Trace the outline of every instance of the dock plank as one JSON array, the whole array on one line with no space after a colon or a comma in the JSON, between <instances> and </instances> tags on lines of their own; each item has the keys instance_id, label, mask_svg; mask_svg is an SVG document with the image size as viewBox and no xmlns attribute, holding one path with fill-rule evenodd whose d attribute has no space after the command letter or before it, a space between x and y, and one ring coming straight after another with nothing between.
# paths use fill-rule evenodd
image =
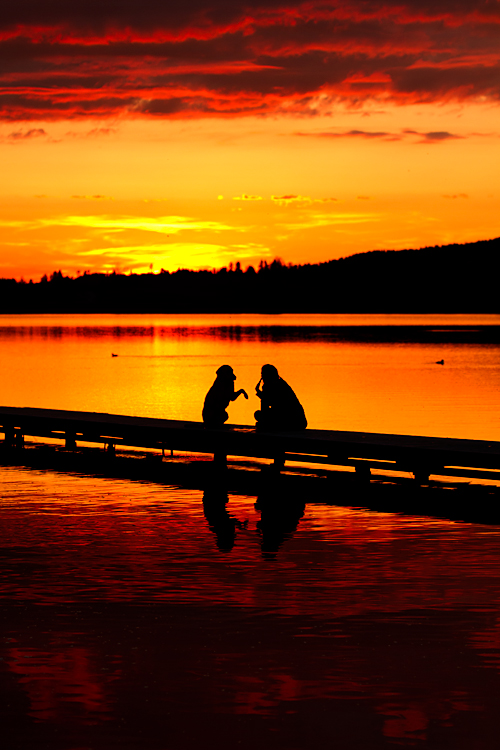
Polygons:
<instances>
[{"instance_id":1,"label":"dock plank","mask_svg":"<svg viewBox=\"0 0 500 750\"><path fill-rule=\"evenodd\" d=\"M337 465L356 466L363 461L368 467L379 468L385 464L387 469L423 474L445 474L448 466L451 475L474 476L474 469L479 477L500 470L500 442L492 441L347 431L309 429L297 432L261 432L248 425L228 425L220 429L206 429L202 422L197 422L104 413L6 406L0 408L0 430L6 434L6 441L16 434L41 438L56 437L62 440L115 444L139 448L154 448L212 454L216 453L243 457L271 459L281 456L288 460Z\"/></svg>"}]
</instances>

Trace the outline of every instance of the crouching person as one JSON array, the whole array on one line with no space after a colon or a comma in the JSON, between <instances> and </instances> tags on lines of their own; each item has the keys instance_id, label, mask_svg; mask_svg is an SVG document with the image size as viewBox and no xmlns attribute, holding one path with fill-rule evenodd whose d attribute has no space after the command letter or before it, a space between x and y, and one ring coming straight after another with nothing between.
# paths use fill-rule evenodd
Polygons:
<instances>
[{"instance_id":1,"label":"crouching person","mask_svg":"<svg viewBox=\"0 0 500 750\"><path fill-rule=\"evenodd\" d=\"M230 403L236 400L241 394L248 400L248 395L244 389L235 391L234 386L235 376L232 368L228 365L222 365L216 372L217 377L208 392L205 398L202 414L203 421L206 427L222 427L229 418L229 416L226 410Z\"/></svg>"},{"instance_id":2,"label":"crouching person","mask_svg":"<svg viewBox=\"0 0 500 750\"><path fill-rule=\"evenodd\" d=\"M292 388L279 375L277 368L267 363L261 370L261 379L256 387L256 394L261 400L261 409L255 412L256 424L257 429L271 431L294 431L307 429L307 421L304 410Z\"/></svg>"}]
</instances>

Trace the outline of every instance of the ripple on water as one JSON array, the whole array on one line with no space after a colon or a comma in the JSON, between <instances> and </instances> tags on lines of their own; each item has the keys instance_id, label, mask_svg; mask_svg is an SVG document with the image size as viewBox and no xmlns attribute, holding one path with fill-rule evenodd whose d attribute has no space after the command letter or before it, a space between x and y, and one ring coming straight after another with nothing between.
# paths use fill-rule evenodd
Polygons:
<instances>
[{"instance_id":1,"label":"ripple on water","mask_svg":"<svg viewBox=\"0 0 500 750\"><path fill-rule=\"evenodd\" d=\"M4 560L0 584L0 595L42 602L99 599L113 601L182 599L188 601L224 601L267 610L321 612L330 605L339 614L428 606L453 606L465 600L476 607L498 601L497 584L500 577L499 529L440 520L290 501L264 502L254 497L190 490L141 482L8 468L1 470L1 509L0 552Z\"/></svg>"}]
</instances>

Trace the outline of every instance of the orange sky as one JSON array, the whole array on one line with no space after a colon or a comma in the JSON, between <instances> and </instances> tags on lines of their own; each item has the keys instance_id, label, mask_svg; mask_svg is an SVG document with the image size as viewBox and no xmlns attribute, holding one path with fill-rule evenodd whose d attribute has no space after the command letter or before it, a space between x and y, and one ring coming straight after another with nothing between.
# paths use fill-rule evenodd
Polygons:
<instances>
[{"instance_id":1,"label":"orange sky","mask_svg":"<svg viewBox=\"0 0 500 750\"><path fill-rule=\"evenodd\" d=\"M292 263L316 262L372 249L395 249L499 237L499 184L500 3L495 0L474 2L411 0L373 2L369 0L240 2L190 0L170 10L163 1L76 3L19 1L0 19L0 150L3 178L0 185L0 276L33 279L57 269L73 275L80 271L134 271L221 266L239 260L243 265L277 257Z\"/></svg>"}]
</instances>

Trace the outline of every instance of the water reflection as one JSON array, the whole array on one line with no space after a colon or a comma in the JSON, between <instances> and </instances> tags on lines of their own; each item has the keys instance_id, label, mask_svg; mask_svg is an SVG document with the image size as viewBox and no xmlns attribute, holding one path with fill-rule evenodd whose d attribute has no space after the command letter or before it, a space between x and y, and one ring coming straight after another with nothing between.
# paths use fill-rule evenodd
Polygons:
<instances>
[{"instance_id":1,"label":"water reflection","mask_svg":"<svg viewBox=\"0 0 500 750\"><path fill-rule=\"evenodd\" d=\"M255 524L260 540L263 559L271 560L275 559L280 548L284 542L292 537L298 526L300 520L303 516L305 511L305 501L282 493L278 480L270 476L258 497L254 507L260 514L260 520Z\"/></svg>"},{"instance_id":2,"label":"water reflection","mask_svg":"<svg viewBox=\"0 0 500 750\"><path fill-rule=\"evenodd\" d=\"M155 750L167 746L188 750L201 744L232 750L340 747L344 750L413 746L467 750L475 744L486 750L495 748L500 678L500 528L306 503L315 498L282 493L272 477L258 498L229 494L223 483L210 485L205 492L134 482L5 468L0 470L0 596L3 602L0 659L0 721L14 749L68 750L72 748Z\"/></svg>"},{"instance_id":3,"label":"water reflection","mask_svg":"<svg viewBox=\"0 0 500 750\"><path fill-rule=\"evenodd\" d=\"M234 517L228 512L227 507L229 500L227 490L222 483L212 482L208 488L203 492L203 505L204 513L210 529L215 535L217 547L222 552L230 552L234 546L236 535L236 529L246 529L248 524L248 519L241 521Z\"/></svg>"},{"instance_id":4,"label":"water reflection","mask_svg":"<svg viewBox=\"0 0 500 750\"><path fill-rule=\"evenodd\" d=\"M200 421L203 398L212 383L214 371L228 361L238 373L238 382L250 395L248 402L240 400L232 405L231 421L238 424L254 424L254 413L261 406L253 390L263 364L271 361L299 394L311 428L379 432L493 440L500 440L498 391L500 351L500 316L264 316L119 316L46 316L0 316L0 343L3 365L0 371L1 405L91 411Z\"/></svg>"},{"instance_id":5,"label":"water reflection","mask_svg":"<svg viewBox=\"0 0 500 750\"><path fill-rule=\"evenodd\" d=\"M317 321L307 320L287 323L286 319L270 325L269 316L244 324L234 323L227 325L222 318L216 325L203 325L205 316L200 316L193 325L162 325L161 319L154 324L128 324L124 315L122 324L102 321L93 322L90 315L87 325L68 325L70 316L60 316L62 323L26 325L22 315L5 325L0 315L0 340L13 338L44 339L55 339L72 338L125 340L129 338L157 339L217 339L239 343L252 342L284 343L289 342L330 342L389 343L454 344L500 344L500 329L499 316L490 316L491 320L475 322L474 317L485 318L489 316L470 316L466 324L447 323L440 325L432 321L416 323L408 321L397 325L389 321L379 324L370 320L370 316L364 316L364 320L349 324L334 321L336 316L319 316Z\"/></svg>"}]
</instances>

